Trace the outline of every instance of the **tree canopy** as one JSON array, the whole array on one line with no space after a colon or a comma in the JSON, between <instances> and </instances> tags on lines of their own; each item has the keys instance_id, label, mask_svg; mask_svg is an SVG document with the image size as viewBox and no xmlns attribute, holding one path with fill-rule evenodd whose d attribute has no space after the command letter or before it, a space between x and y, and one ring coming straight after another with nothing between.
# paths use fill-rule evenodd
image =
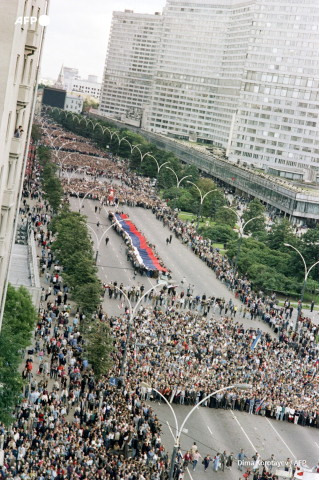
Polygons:
<instances>
[{"instance_id":1,"label":"tree canopy","mask_svg":"<svg viewBox=\"0 0 319 480\"><path fill-rule=\"evenodd\" d=\"M7 425L11 424L14 420L12 416L15 406L19 401L23 384L21 374L17 371L21 361L21 357L19 350L27 347L31 342L31 337L37 317L37 312L33 305L31 296L26 289L22 286L17 290L9 284L8 287L2 327L0 338L0 422L4 422Z\"/></svg>"}]
</instances>

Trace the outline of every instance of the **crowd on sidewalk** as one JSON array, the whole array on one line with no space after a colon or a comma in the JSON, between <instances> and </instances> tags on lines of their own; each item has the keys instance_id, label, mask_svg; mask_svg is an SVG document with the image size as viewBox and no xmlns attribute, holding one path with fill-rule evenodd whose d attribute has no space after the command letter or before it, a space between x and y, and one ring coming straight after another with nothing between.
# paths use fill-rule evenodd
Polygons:
<instances>
[{"instance_id":1,"label":"crowd on sidewalk","mask_svg":"<svg viewBox=\"0 0 319 480\"><path fill-rule=\"evenodd\" d=\"M194 285L185 286L185 292L177 293L176 289L161 285L143 299L132 321L131 337L127 338L128 321L130 317L129 306L125 296L116 289L116 280L106 286L105 308L100 307L93 317L109 324L114 338L113 368L97 381L87 361L85 340L79 329L81 322L90 321L74 308L63 280L63 270L51 253L50 208L42 199L37 165L27 188L39 197L32 206L26 201L20 214L33 225L41 260L41 271L46 283L40 308L34 344L26 353L22 375L27 382L11 428L0 438L4 451L4 465L0 470L0 479L75 480L167 480L170 467L170 454L163 443L161 419L153 412L152 401L162 402L162 394L168 402L194 406L203 400L203 408L232 409L313 428L319 428L318 390L318 345L315 338L318 332L308 319L301 322L297 334L291 326L292 311L287 302L283 309L276 309L275 299L253 293L247 278L232 278L232 264L195 234L192 225L180 223L170 211L161 207L157 200L147 202L159 219L168 224L173 234L207 257L203 259L241 300L241 307L236 306L232 300L219 299L205 293L197 296ZM214 470L221 463L230 468L237 456L214 453L203 458L193 446L188 453L178 451L174 475L176 480L184 478L185 460L195 469L197 461L202 460L205 470L212 461ZM144 284L118 287L133 301L137 302L145 292ZM108 316L108 304L114 300L121 302L120 309L124 312L116 316ZM262 330L262 321L271 323L279 339ZM147 185L133 178L127 178L133 189L148 189ZM242 391L230 386L239 383L252 384L252 391ZM124 381L119 376L126 346L127 351ZM253 325L246 329L241 322L242 316L250 316ZM212 391L228 386L228 390L204 400Z\"/></svg>"}]
</instances>

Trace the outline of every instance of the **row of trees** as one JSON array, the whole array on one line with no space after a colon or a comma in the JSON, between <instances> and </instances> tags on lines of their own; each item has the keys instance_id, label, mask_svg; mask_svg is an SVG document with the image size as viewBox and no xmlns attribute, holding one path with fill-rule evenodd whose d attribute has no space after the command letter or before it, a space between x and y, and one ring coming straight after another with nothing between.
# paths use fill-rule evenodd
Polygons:
<instances>
[{"instance_id":1,"label":"row of trees","mask_svg":"<svg viewBox=\"0 0 319 480\"><path fill-rule=\"evenodd\" d=\"M0 338L0 422L8 426L13 422L13 415L15 407L19 402L23 386L23 380L18 370L21 360L21 351L27 347L31 342L32 333L37 319L37 313L35 307L33 306L32 299L28 291L22 286L17 290L9 284L8 286L1 333Z\"/></svg>"},{"instance_id":2,"label":"row of trees","mask_svg":"<svg viewBox=\"0 0 319 480\"><path fill-rule=\"evenodd\" d=\"M97 378L106 373L112 364L110 354L113 350L113 346L110 330L107 324L101 323L99 319L93 320L90 319L91 314L97 310L100 302L100 297L102 293L102 289L95 264L93 247L93 243L89 234L86 222L86 217L77 212L70 211L69 205L65 204L58 215L53 218L51 228L53 233L57 233L57 237L52 245L52 249L59 261L64 266L63 277L64 281L69 287L72 293L72 297L77 305L85 314L86 318L81 325L81 328L87 341L87 345L86 350L89 361Z\"/></svg>"},{"instance_id":3,"label":"row of trees","mask_svg":"<svg viewBox=\"0 0 319 480\"><path fill-rule=\"evenodd\" d=\"M52 162L51 155L51 151L48 147L44 146L39 146L37 152L40 166L42 167L42 183L44 192L44 196L52 208L54 213L58 213L63 197L63 188L61 183L59 179L56 174L57 167L55 163Z\"/></svg>"},{"instance_id":4,"label":"row of trees","mask_svg":"<svg viewBox=\"0 0 319 480\"><path fill-rule=\"evenodd\" d=\"M299 239L295 234L289 222L285 221L275 224L270 232L266 231L265 214L265 206L256 198L249 204L249 208L243 213L243 224L254 217L258 218L249 223L245 229L244 234L251 234L253 238L244 238L239 258L238 269L240 274L248 274L255 287L267 290L273 289L290 292L300 292L303 281L304 270L302 262L298 254L283 245L287 242L299 249L304 256L308 265L312 265L318 258L317 247L319 240L319 228L309 231ZM179 189L176 205L179 209L196 214L199 210L200 198L199 192L187 180L194 182L204 193L217 187L211 179L199 179L198 169L193 165L184 167L173 153L160 149L154 144L147 142L145 138L126 129L121 129L118 133L120 138L124 137L133 145L138 144L143 156L149 151L157 160L160 166L166 161L170 162L170 166L180 179L187 174L192 176L182 182ZM76 118L56 110L50 114L64 127L76 133L92 139L98 146L105 149L109 146L109 151L130 159L131 168L138 170L141 159L140 153L135 149L132 154L128 143L123 140L119 145L118 139L107 131L103 133L97 124L107 127L113 132L118 131L114 124L101 120L92 121L94 125L87 123L85 118L80 116ZM216 222L214 227L200 227L199 231L205 238L209 238L214 242L228 243L228 254L229 258L235 257L238 245L238 234L234 229L238 220L236 214L224 208L226 201L221 191L217 189L203 200L202 216L210 217ZM176 191L176 179L172 172L164 167L160 170L159 185L163 190L163 198L168 199L169 206L174 206ZM146 155L142 163L141 173L154 178L157 174L157 167L153 159ZM307 286L314 290L319 288L319 267L312 270ZM261 251L265 253L266 248L268 253L260 258Z\"/></svg>"},{"instance_id":5,"label":"row of trees","mask_svg":"<svg viewBox=\"0 0 319 480\"><path fill-rule=\"evenodd\" d=\"M150 153L157 161L160 167L165 162L169 162L168 166L174 170L179 178L190 175L189 180L196 182L199 178L198 170L195 165L187 166L183 165L175 155L171 152L158 148L156 144L148 142L143 136L132 132L124 128L119 130L115 125L107 121L90 119L91 121L87 124L87 119L81 115L68 115L63 111L54 110L48 112L54 120L70 131L90 139L100 148L121 156L121 157L130 159L130 166L134 171L139 171L140 165L142 175L154 178L158 177L158 184L159 188L168 189L176 185L176 179L174 175L170 170L162 167L158 176L158 168L156 163L152 157L143 155ZM98 124L102 126L110 129L112 133L107 130L103 133L101 128L97 127ZM117 136L111 134L117 133L120 139L124 138L128 141L123 140L119 143ZM131 145L138 145L138 147L131 152ZM181 187L187 187L186 181L181 184ZM145 157L141 165L141 155Z\"/></svg>"},{"instance_id":6,"label":"row of trees","mask_svg":"<svg viewBox=\"0 0 319 480\"><path fill-rule=\"evenodd\" d=\"M70 289L73 299L77 306L85 315L86 319L98 308L102 291L95 264L93 245L88 229L85 216L71 210L66 202L62 207L63 190L61 182L56 173L56 166L52 161L50 148L40 146L38 150L39 162L42 168L42 183L44 194L55 214L51 221L51 231L57 236L51 246L52 251L63 267L63 279ZM112 342L109 327L98 320L94 321L85 320L81 327L86 337L87 341L86 354L97 378L105 374L112 364L110 356L112 349Z\"/></svg>"}]
</instances>

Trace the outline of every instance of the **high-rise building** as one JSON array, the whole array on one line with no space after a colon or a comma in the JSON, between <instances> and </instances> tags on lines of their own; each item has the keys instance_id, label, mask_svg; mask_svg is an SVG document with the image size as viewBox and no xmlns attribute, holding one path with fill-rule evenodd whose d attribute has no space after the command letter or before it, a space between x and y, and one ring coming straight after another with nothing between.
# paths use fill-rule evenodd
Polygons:
<instances>
[{"instance_id":1,"label":"high-rise building","mask_svg":"<svg viewBox=\"0 0 319 480\"><path fill-rule=\"evenodd\" d=\"M43 36L43 28L37 21L31 25L23 21L28 17L39 17L47 11L47 0L1 0L0 7L1 28L0 33L0 61L1 65L0 74L0 293L1 309L4 303L5 283L7 277L10 253L13 243L14 224L20 190L23 180L23 170L27 160L28 142L28 136L32 123L31 115L33 103L36 97L36 81ZM23 132L18 132L19 126ZM20 19L20 23L16 22Z\"/></svg>"},{"instance_id":2,"label":"high-rise building","mask_svg":"<svg viewBox=\"0 0 319 480\"><path fill-rule=\"evenodd\" d=\"M158 52L158 48L161 36L162 17L158 12L154 15L133 13L130 9L123 12L114 12L113 17L104 73L102 91L99 111L103 114L113 116L119 119L123 116L141 118L141 109L150 102L150 98L153 79Z\"/></svg>"},{"instance_id":3,"label":"high-rise building","mask_svg":"<svg viewBox=\"0 0 319 480\"><path fill-rule=\"evenodd\" d=\"M114 13L102 88L101 113L126 121L125 116L133 107L142 118L141 126L154 132L194 141L211 143L225 148L230 160L241 163L254 163L260 167L277 169L280 175L292 178L291 169L300 169L299 178L305 178L304 169L308 169L307 178L311 181L311 176L319 167L319 132L318 128L319 100L319 0L206 0L168 0L152 37L148 38L145 32L156 16L136 14L130 11ZM151 56L142 38L154 44ZM138 20L143 23L143 28L137 29Z\"/></svg>"},{"instance_id":4,"label":"high-rise building","mask_svg":"<svg viewBox=\"0 0 319 480\"><path fill-rule=\"evenodd\" d=\"M306 168L319 169L319 131L318 127L319 99L319 0L257 0L254 10L254 16L250 32L249 44L240 94L240 100L232 134L232 141L229 154L231 159L254 163L266 167L272 165L283 171Z\"/></svg>"},{"instance_id":5,"label":"high-rise building","mask_svg":"<svg viewBox=\"0 0 319 480\"><path fill-rule=\"evenodd\" d=\"M248 41L249 26L251 26L253 1L230 0L203 2L199 0L168 0L163 12L163 25L161 45L153 86L148 128L155 132L165 132L188 139L190 135L196 140L209 140L220 146L227 144L233 114L236 110Z\"/></svg>"}]
</instances>

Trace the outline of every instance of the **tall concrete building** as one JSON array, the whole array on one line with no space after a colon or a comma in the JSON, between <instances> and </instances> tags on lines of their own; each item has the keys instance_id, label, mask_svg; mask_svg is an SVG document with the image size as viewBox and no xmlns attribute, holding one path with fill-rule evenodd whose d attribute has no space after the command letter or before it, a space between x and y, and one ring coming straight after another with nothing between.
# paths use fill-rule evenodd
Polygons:
<instances>
[{"instance_id":1,"label":"tall concrete building","mask_svg":"<svg viewBox=\"0 0 319 480\"><path fill-rule=\"evenodd\" d=\"M228 140L232 117L236 110L247 47L252 16L253 1L233 0L220 0L205 2L201 0L168 0L163 12L162 40L153 85L148 127L151 131L168 133L188 139L190 137L194 140L209 140L220 146L225 145Z\"/></svg>"},{"instance_id":2,"label":"tall concrete building","mask_svg":"<svg viewBox=\"0 0 319 480\"><path fill-rule=\"evenodd\" d=\"M162 17L158 12L154 15L133 13L130 9L123 12L114 12L103 78L102 90L99 111L103 114L111 116L135 119L140 124L142 108L150 102L152 84L158 53L158 49L161 36Z\"/></svg>"},{"instance_id":3,"label":"tall concrete building","mask_svg":"<svg viewBox=\"0 0 319 480\"><path fill-rule=\"evenodd\" d=\"M152 66L147 75L142 74L141 66L149 59L143 44L137 53L132 47L138 33L134 30L138 18L157 19L154 15L115 12L109 44L102 90L100 113L113 116L118 119L134 105L142 117L141 126L151 131L188 140L211 143L226 149L227 156L236 163L253 163L277 175L293 179L316 181L316 172L319 168L319 132L318 128L319 100L319 0L206 0L168 0L156 29L155 47L152 53ZM133 65L140 70L133 80L131 72ZM142 91L147 92L143 98Z\"/></svg>"},{"instance_id":4,"label":"tall concrete building","mask_svg":"<svg viewBox=\"0 0 319 480\"><path fill-rule=\"evenodd\" d=\"M9 258L13 242L14 225L21 184L22 186L24 166L27 160L28 142L28 135L32 125L31 116L32 108L36 95L35 87L43 38L43 27L39 24L38 20L32 25L23 22L25 17L39 17L47 11L47 0L1 0L0 7L1 28L0 33L0 181L0 299L1 303L0 308L4 305L5 284L8 273ZM24 131L20 137L15 132L20 125ZM20 16L22 19L22 23L15 23Z\"/></svg>"},{"instance_id":5,"label":"tall concrete building","mask_svg":"<svg viewBox=\"0 0 319 480\"><path fill-rule=\"evenodd\" d=\"M234 126L229 154L232 159L267 167L277 171L279 175L297 179L302 176L302 170L311 167L313 174L319 170L319 89L319 0L257 0L254 10L254 15L249 37L249 44L241 88L239 104Z\"/></svg>"}]
</instances>

